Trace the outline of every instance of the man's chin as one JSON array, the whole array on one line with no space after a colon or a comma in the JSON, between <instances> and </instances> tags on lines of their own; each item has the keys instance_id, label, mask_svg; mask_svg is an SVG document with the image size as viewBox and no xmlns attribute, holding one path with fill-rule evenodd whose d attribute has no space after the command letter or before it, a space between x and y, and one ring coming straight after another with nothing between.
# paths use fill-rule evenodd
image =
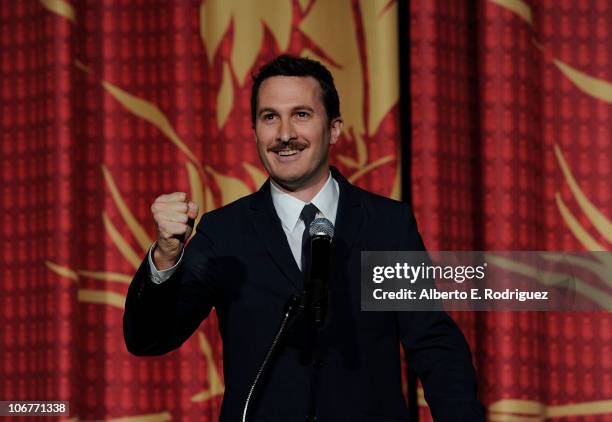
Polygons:
<instances>
[{"instance_id":1,"label":"man's chin","mask_svg":"<svg viewBox=\"0 0 612 422\"><path fill-rule=\"evenodd\" d=\"M275 174L271 174L271 178L276 184L285 189L290 191L294 191L300 188L304 183L305 175L301 174L281 174L277 173Z\"/></svg>"},{"instance_id":2,"label":"man's chin","mask_svg":"<svg viewBox=\"0 0 612 422\"><path fill-rule=\"evenodd\" d=\"M271 178L275 183L278 186L289 192L294 192L308 188L320 182L322 177L327 178L327 173L321 173L321 175L317 172L303 172L296 173L280 172L278 173L270 174Z\"/></svg>"}]
</instances>

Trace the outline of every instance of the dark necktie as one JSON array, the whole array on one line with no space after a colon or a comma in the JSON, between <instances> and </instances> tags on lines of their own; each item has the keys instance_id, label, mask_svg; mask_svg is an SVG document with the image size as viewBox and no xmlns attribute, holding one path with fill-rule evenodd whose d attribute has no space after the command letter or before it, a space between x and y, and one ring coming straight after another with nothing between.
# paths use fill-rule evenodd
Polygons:
<instances>
[{"instance_id":1,"label":"dark necktie","mask_svg":"<svg viewBox=\"0 0 612 422\"><path fill-rule=\"evenodd\" d=\"M302 272L305 272L307 263L306 262L308 254L309 246L309 241L310 237L309 230L310 225L314 219L318 211L317 207L311 203L306 205L305 205L300 215L300 217L305 224L305 228L303 232L302 241L301 266Z\"/></svg>"}]
</instances>

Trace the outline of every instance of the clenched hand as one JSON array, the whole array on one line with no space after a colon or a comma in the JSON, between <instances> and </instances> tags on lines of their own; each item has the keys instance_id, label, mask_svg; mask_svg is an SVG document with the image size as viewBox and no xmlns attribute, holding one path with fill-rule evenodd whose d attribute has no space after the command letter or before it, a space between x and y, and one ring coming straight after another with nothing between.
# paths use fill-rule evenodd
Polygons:
<instances>
[{"instance_id":1,"label":"clenched hand","mask_svg":"<svg viewBox=\"0 0 612 422\"><path fill-rule=\"evenodd\" d=\"M158 270L163 270L169 268L174 265L184 246L185 242L192 233L194 221L198 214L198 205L191 201L187 201L187 194L184 192L176 192L159 196L154 202L151 207L151 211L157 228L157 240L155 249L153 254L153 258L155 265Z\"/></svg>"}]
</instances>

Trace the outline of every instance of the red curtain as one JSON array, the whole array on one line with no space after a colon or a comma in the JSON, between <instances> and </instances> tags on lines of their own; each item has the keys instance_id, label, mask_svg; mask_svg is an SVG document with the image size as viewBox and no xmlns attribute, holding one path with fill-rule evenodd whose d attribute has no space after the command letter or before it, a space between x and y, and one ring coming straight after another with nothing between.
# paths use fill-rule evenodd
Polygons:
<instances>
[{"instance_id":1,"label":"red curtain","mask_svg":"<svg viewBox=\"0 0 612 422\"><path fill-rule=\"evenodd\" d=\"M612 4L606 1L519 1L511 0L434 2L425 0L410 3L412 150L413 204L429 250L538 250L557 251L608 250L612 245L612 204L610 196L610 113L612 109L612 77L609 60L612 55L609 38ZM453 313L469 340L479 373L481 397L488 407L490 421L560 420L612 420L612 318L609 313L489 313ZM599 269L608 274L612 268L603 264ZM599 293L610 295L610 284Z\"/></svg>"},{"instance_id":2,"label":"red curtain","mask_svg":"<svg viewBox=\"0 0 612 422\"><path fill-rule=\"evenodd\" d=\"M390 0L306 0L102 1L28 0L0 3L1 37L2 202L0 311L0 399L5 400L70 400L70 419L216 420L223 391L221 345L213 315L180 350L159 358L134 358L124 349L121 326L122 308L130 277L155 237L149 206L160 193L185 190L206 212L256 190L265 178L256 153L250 123L250 73L280 52L312 56L330 67L338 83L346 131L332 150L332 161L353 182L372 191L399 199L402 164L420 227L429 249L607 250L612 245L608 114L612 100L608 34L612 8L606 1L411 1L404 15L399 15L404 5ZM610 420L612 416L612 326L609 314L455 313L470 342L480 377L481 396L492 420ZM410 132L401 134L412 160L400 163L400 119L411 119ZM399 110L400 76L409 87L411 110ZM408 73L399 75L399 38L411 65ZM421 400L423 419L428 418L426 404Z\"/></svg>"}]
</instances>

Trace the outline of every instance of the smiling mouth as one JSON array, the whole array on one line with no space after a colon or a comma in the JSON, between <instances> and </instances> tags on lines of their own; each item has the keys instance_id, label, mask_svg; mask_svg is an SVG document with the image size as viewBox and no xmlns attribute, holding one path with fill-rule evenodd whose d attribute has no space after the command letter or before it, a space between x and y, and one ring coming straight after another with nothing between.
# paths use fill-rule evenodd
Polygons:
<instances>
[{"instance_id":1,"label":"smiling mouth","mask_svg":"<svg viewBox=\"0 0 612 422\"><path fill-rule=\"evenodd\" d=\"M280 156L292 156L300 152L301 150L296 149L292 149L290 150L286 150L276 151L276 155L277 154Z\"/></svg>"},{"instance_id":2,"label":"smiling mouth","mask_svg":"<svg viewBox=\"0 0 612 422\"><path fill-rule=\"evenodd\" d=\"M288 149L284 149L276 151L273 151L276 156L277 156L279 160L284 161L292 160L298 158L300 153L302 152L304 148L290 148Z\"/></svg>"}]
</instances>

